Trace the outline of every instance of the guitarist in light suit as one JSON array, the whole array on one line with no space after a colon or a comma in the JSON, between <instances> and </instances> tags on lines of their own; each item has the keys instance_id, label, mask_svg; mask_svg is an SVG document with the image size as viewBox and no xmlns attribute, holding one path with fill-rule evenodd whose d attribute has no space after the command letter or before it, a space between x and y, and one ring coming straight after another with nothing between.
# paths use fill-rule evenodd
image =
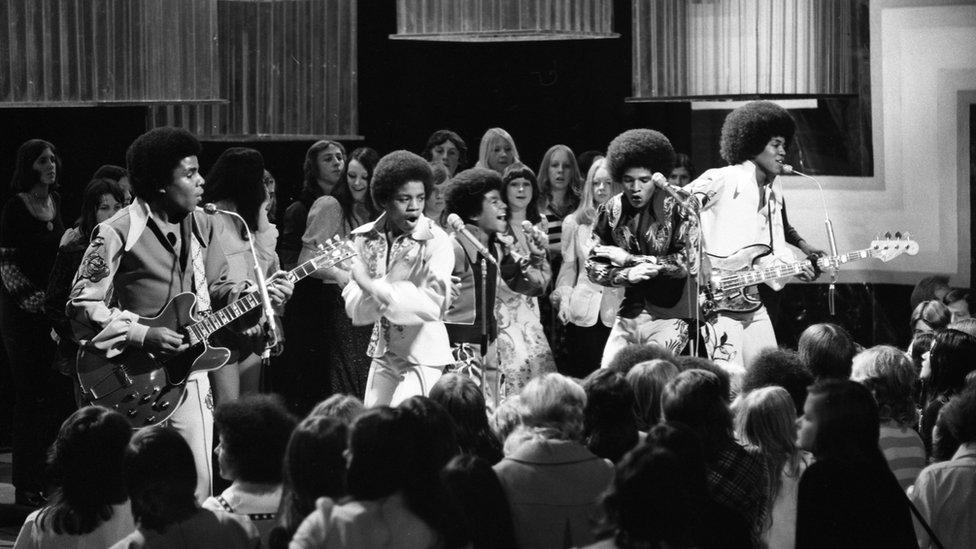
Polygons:
<instances>
[{"instance_id":1,"label":"guitarist in light suit","mask_svg":"<svg viewBox=\"0 0 976 549\"><path fill-rule=\"evenodd\" d=\"M148 327L137 322L139 317L155 317L177 295L184 292L196 293L198 299L197 310L213 310L234 300L246 283L234 285L227 277L227 261L221 246L219 229L208 216L197 210L204 184L197 157L202 148L196 138L181 128L156 128L139 137L128 147L127 158L135 199L129 206L99 225L96 237L92 239L76 274L66 310L75 337L83 347L104 352L108 359L132 346L162 358L188 349L186 335L166 327ZM186 386L186 395L168 421L186 438L193 452L197 470L197 499L202 502L211 493L212 403L207 372L199 372L190 376ZM280 306L291 294L294 284L277 274L268 285L272 302ZM257 336L260 330L249 329L249 334Z\"/></svg>"},{"instance_id":2,"label":"guitarist in light suit","mask_svg":"<svg viewBox=\"0 0 976 549\"><path fill-rule=\"evenodd\" d=\"M787 222L781 182L777 178L782 173L785 157L795 132L795 122L785 109L769 101L754 101L737 108L726 117L722 128L720 145L722 158L730 164L726 167L708 170L686 188L701 202L702 235L707 253L719 256L728 256L743 248L757 243L770 246L775 259L790 263L797 260L787 247L788 243L798 247L810 258L824 253L805 242ZM720 313L716 328L727 335L728 363L722 365L731 369L733 374L742 373L761 349L776 347L776 339L767 309L761 305L757 311L736 313ZM798 277L810 281L820 275L811 262ZM782 285L768 284L775 289L781 289Z\"/></svg>"}]
</instances>

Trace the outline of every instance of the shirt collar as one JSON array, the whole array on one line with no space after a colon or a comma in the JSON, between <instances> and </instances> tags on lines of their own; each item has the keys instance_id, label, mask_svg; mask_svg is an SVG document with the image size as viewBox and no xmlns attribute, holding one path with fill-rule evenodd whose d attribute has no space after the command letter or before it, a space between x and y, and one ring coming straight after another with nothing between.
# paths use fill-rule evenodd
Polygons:
<instances>
[{"instance_id":1,"label":"shirt collar","mask_svg":"<svg viewBox=\"0 0 976 549\"><path fill-rule=\"evenodd\" d=\"M966 458L976 458L976 442L971 442L967 443L961 444L953 456L951 460L956 460Z\"/></svg>"},{"instance_id":2,"label":"shirt collar","mask_svg":"<svg viewBox=\"0 0 976 549\"><path fill-rule=\"evenodd\" d=\"M125 246L125 252L131 251L137 241L145 229L149 220L153 215L148 203L143 199L136 197L128 207L130 218L130 223ZM206 240L202 236L194 215L195 211L187 216L191 225L191 229L201 247L206 247ZM196 211L202 211L199 207Z\"/></svg>"},{"instance_id":3,"label":"shirt collar","mask_svg":"<svg viewBox=\"0 0 976 549\"><path fill-rule=\"evenodd\" d=\"M386 230L387 214L384 212L372 222L365 224L353 230L350 234L357 235L365 235L369 233L376 235L383 235ZM434 238L434 234L431 227L432 221L421 214L414 229L410 235L411 238L417 241L426 241Z\"/></svg>"}]
</instances>

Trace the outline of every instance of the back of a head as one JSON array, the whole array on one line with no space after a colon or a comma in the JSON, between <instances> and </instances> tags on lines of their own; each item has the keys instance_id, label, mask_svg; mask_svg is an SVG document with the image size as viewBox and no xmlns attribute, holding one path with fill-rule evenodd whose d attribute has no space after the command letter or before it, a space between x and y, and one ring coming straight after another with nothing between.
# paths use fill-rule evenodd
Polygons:
<instances>
[{"instance_id":1,"label":"back of a head","mask_svg":"<svg viewBox=\"0 0 976 549\"><path fill-rule=\"evenodd\" d=\"M454 456L460 452L455 421L443 406L427 397L421 396L414 396L402 402L399 407L403 415L413 420L419 427L420 432L417 437L418 443L418 450L422 455L421 461L433 471L438 471Z\"/></svg>"},{"instance_id":2,"label":"back of a head","mask_svg":"<svg viewBox=\"0 0 976 549\"><path fill-rule=\"evenodd\" d=\"M679 374L679 369L671 362L660 359L655 359L637 364L627 373L626 378L634 391L638 424L638 429L645 431L660 421L661 417L661 395L667 382Z\"/></svg>"},{"instance_id":3,"label":"back of a head","mask_svg":"<svg viewBox=\"0 0 976 549\"><path fill-rule=\"evenodd\" d=\"M257 230L260 210L267 197L267 191L264 185L264 159L260 152L252 148L240 147L233 147L225 150L217 159L207 174L203 200L207 202L226 201L231 202L253 232Z\"/></svg>"},{"instance_id":4,"label":"back of a head","mask_svg":"<svg viewBox=\"0 0 976 549\"><path fill-rule=\"evenodd\" d=\"M474 549L515 547L515 537L512 517L509 503L502 486L490 463L474 455L457 455L441 470L441 478L449 494L463 512L466 519L466 526L471 535Z\"/></svg>"},{"instance_id":5,"label":"back of a head","mask_svg":"<svg viewBox=\"0 0 976 549\"><path fill-rule=\"evenodd\" d=\"M675 360L676 365L680 371L695 369L707 371L715 375L719 380L726 403L730 403L732 396L732 381L730 373L727 370L708 358L696 356L678 356Z\"/></svg>"},{"instance_id":6,"label":"back of a head","mask_svg":"<svg viewBox=\"0 0 976 549\"><path fill-rule=\"evenodd\" d=\"M663 445L650 441L632 450L618 464L612 486L604 501L608 517L616 528L617 546L627 546L623 542L629 542L638 547L651 547L666 546L689 547L695 545L696 531L699 526L698 516L702 505L706 500L704 468L696 471L682 460L682 456ZM651 430L674 428L660 424Z\"/></svg>"},{"instance_id":7,"label":"back of a head","mask_svg":"<svg viewBox=\"0 0 976 549\"><path fill-rule=\"evenodd\" d=\"M662 396L662 410L666 422L679 422L691 428L702 440L706 456L711 456L731 440L732 424L731 415L721 382L715 374L702 370L693 369L681 372L665 386Z\"/></svg>"},{"instance_id":8,"label":"back of a head","mask_svg":"<svg viewBox=\"0 0 976 549\"><path fill-rule=\"evenodd\" d=\"M197 509L195 494L197 476L193 455L186 440L174 428L158 426L137 431L126 449L124 457L124 475L134 518L141 527L152 530L162 532L170 525L185 519L192 515Z\"/></svg>"},{"instance_id":9,"label":"back of a head","mask_svg":"<svg viewBox=\"0 0 976 549\"><path fill-rule=\"evenodd\" d=\"M486 445L494 449L491 453L500 459L501 445L495 440L488 423L487 409L482 390L468 377L452 373L443 375L430 390L429 399L441 405L452 418L457 429L458 440L462 451L474 453L479 455L490 450Z\"/></svg>"},{"instance_id":10,"label":"back of a head","mask_svg":"<svg viewBox=\"0 0 976 549\"><path fill-rule=\"evenodd\" d=\"M128 177L128 173L126 169L120 166L110 164L106 164L99 167L92 176L92 179L106 178L117 182L123 178Z\"/></svg>"},{"instance_id":11,"label":"back of a head","mask_svg":"<svg viewBox=\"0 0 976 549\"><path fill-rule=\"evenodd\" d=\"M297 422L277 395L257 394L243 396L237 400L223 403L214 410L214 432L219 435L224 459L231 471L222 472L234 474L235 480L258 483L281 483L282 462L291 433Z\"/></svg>"},{"instance_id":12,"label":"back of a head","mask_svg":"<svg viewBox=\"0 0 976 549\"><path fill-rule=\"evenodd\" d=\"M950 324L948 328L962 332L974 337L976 337L976 318L965 319L959 320Z\"/></svg>"},{"instance_id":13,"label":"back of a head","mask_svg":"<svg viewBox=\"0 0 976 549\"><path fill-rule=\"evenodd\" d=\"M976 443L976 386L969 386L958 395L952 398L943 408L940 414L940 424L945 426L953 438L961 444L969 444Z\"/></svg>"},{"instance_id":14,"label":"back of a head","mask_svg":"<svg viewBox=\"0 0 976 549\"><path fill-rule=\"evenodd\" d=\"M880 426L878 408L875 400L868 389L860 384L850 380L828 379L816 383L810 388L808 399L816 399L812 405L816 406L817 428L813 443L812 452L817 460L832 459L849 463L883 463L883 457L878 445Z\"/></svg>"},{"instance_id":15,"label":"back of a head","mask_svg":"<svg viewBox=\"0 0 976 549\"><path fill-rule=\"evenodd\" d=\"M795 406L792 398L784 388L777 386L758 388L742 395L733 404L735 429L736 434L739 440L759 449L763 454L784 456L793 454L796 450Z\"/></svg>"},{"instance_id":16,"label":"back of a head","mask_svg":"<svg viewBox=\"0 0 976 549\"><path fill-rule=\"evenodd\" d=\"M338 419L348 426L361 414L365 411L364 403L358 398L352 395L344 394L334 394L317 404L308 415L308 417L333 417Z\"/></svg>"},{"instance_id":17,"label":"back of a head","mask_svg":"<svg viewBox=\"0 0 976 549\"><path fill-rule=\"evenodd\" d=\"M584 411L586 404L586 396L582 387L561 374L549 373L530 380L520 393L520 409L523 425L530 428L547 431L550 437L568 440L580 441L582 436Z\"/></svg>"},{"instance_id":18,"label":"back of a head","mask_svg":"<svg viewBox=\"0 0 976 549\"><path fill-rule=\"evenodd\" d=\"M798 342L798 355L800 359L817 380L828 378L845 379L850 378L851 362L856 352L856 347L848 332L838 325L830 323L818 323L810 326L802 332Z\"/></svg>"},{"instance_id":19,"label":"back of a head","mask_svg":"<svg viewBox=\"0 0 976 549\"><path fill-rule=\"evenodd\" d=\"M886 345L879 345L865 350L854 357L851 379L864 385L871 391L878 404L881 421L893 420L905 426L913 426L917 416L912 396L917 376L913 364L906 354L897 348Z\"/></svg>"},{"instance_id":20,"label":"back of a head","mask_svg":"<svg viewBox=\"0 0 976 549\"><path fill-rule=\"evenodd\" d=\"M789 393L795 405L796 415L801 415L807 394L807 388L815 379L795 352L782 349L767 349L760 352L746 372L742 381L742 392L746 393L762 387L775 386L783 387Z\"/></svg>"},{"instance_id":21,"label":"back of a head","mask_svg":"<svg viewBox=\"0 0 976 549\"><path fill-rule=\"evenodd\" d=\"M521 413L521 400L519 395L513 395L508 397L497 406L489 419L489 423L493 433L496 438L503 446L508 437L522 422Z\"/></svg>"},{"instance_id":22,"label":"back of a head","mask_svg":"<svg viewBox=\"0 0 976 549\"><path fill-rule=\"evenodd\" d=\"M78 535L90 532L112 515L111 505L121 503L127 498L122 470L123 454L132 434L131 426L121 414L101 407L89 406L75 411L62 425L58 434L48 453L49 472L57 488L50 505L38 518L42 529L49 524L56 533Z\"/></svg>"},{"instance_id":23,"label":"back of a head","mask_svg":"<svg viewBox=\"0 0 976 549\"><path fill-rule=\"evenodd\" d=\"M933 299L924 301L915 306L910 318L910 328L914 334L917 330L917 322L922 321L929 330L938 330L947 327L951 320L951 313L948 308L939 299Z\"/></svg>"},{"instance_id":24,"label":"back of a head","mask_svg":"<svg viewBox=\"0 0 976 549\"><path fill-rule=\"evenodd\" d=\"M608 369L598 369L584 379L583 386L586 396L586 404L584 410L584 438L587 445L594 454L610 460L615 463L638 442L637 418L635 414L636 402L633 389L622 374Z\"/></svg>"},{"instance_id":25,"label":"back of a head","mask_svg":"<svg viewBox=\"0 0 976 549\"><path fill-rule=\"evenodd\" d=\"M976 368L976 338L966 333L951 329L947 329L937 333L933 341L930 352L931 381L934 391L939 394L952 394L962 389L965 384L966 376Z\"/></svg>"},{"instance_id":26,"label":"back of a head","mask_svg":"<svg viewBox=\"0 0 976 549\"><path fill-rule=\"evenodd\" d=\"M390 495L402 489L407 476L415 466L418 442L410 436L421 429L410 427L420 425L414 420L405 420L403 410L382 407L368 409L353 422L349 437L349 451L351 455L347 473L347 484L349 493L355 500L372 500Z\"/></svg>"},{"instance_id":27,"label":"back of a head","mask_svg":"<svg viewBox=\"0 0 976 549\"><path fill-rule=\"evenodd\" d=\"M618 351L607 365L607 369L613 370L626 375L634 365L651 360L658 359L665 360L676 364L676 356L664 347L653 344L629 344Z\"/></svg>"}]
</instances>

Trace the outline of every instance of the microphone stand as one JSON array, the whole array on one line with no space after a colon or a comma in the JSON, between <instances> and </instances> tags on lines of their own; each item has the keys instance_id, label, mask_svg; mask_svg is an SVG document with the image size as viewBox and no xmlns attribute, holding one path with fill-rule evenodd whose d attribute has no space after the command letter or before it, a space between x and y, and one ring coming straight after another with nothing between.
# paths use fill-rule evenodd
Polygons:
<instances>
[{"instance_id":1,"label":"microphone stand","mask_svg":"<svg viewBox=\"0 0 976 549\"><path fill-rule=\"evenodd\" d=\"M828 242L830 255L834 259L838 254L832 222L829 217L829 211L826 204L824 191L822 186L816 178L810 176L795 170L789 165L783 165L783 172L787 174L795 174L813 181L818 187L824 211L824 221ZM838 275L838 269L835 261L831 261L829 270L831 279L828 288L828 302L829 312L831 316L836 316L835 300L836 298L836 283Z\"/></svg>"},{"instance_id":2,"label":"microphone stand","mask_svg":"<svg viewBox=\"0 0 976 549\"><path fill-rule=\"evenodd\" d=\"M260 356L263 366L269 366L271 348L275 346L279 340L266 279L263 271L260 266L249 228L245 220L237 213L232 211L219 209L214 206L211 211L207 204L203 210L208 213L220 213L231 217L239 221L244 226L244 240L248 243L252 258L254 275L263 304L263 320L265 332L268 336L266 345Z\"/></svg>"}]
</instances>

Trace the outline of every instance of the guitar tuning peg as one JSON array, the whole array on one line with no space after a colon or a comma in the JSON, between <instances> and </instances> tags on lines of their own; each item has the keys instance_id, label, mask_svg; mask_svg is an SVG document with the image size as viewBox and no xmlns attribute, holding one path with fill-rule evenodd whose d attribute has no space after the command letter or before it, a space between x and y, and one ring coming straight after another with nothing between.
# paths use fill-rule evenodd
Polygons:
<instances>
[{"instance_id":1,"label":"guitar tuning peg","mask_svg":"<svg viewBox=\"0 0 976 549\"><path fill-rule=\"evenodd\" d=\"M884 236L886 240L890 240L892 237L891 233L890 232L886 232Z\"/></svg>"},{"instance_id":2,"label":"guitar tuning peg","mask_svg":"<svg viewBox=\"0 0 976 549\"><path fill-rule=\"evenodd\" d=\"M325 251L326 248L324 244L323 243L319 243L316 248L320 251Z\"/></svg>"},{"instance_id":3,"label":"guitar tuning peg","mask_svg":"<svg viewBox=\"0 0 976 549\"><path fill-rule=\"evenodd\" d=\"M900 231L895 233L895 238L900 240L903 239L901 232Z\"/></svg>"},{"instance_id":4,"label":"guitar tuning peg","mask_svg":"<svg viewBox=\"0 0 976 549\"><path fill-rule=\"evenodd\" d=\"M909 232L905 232L903 235L903 237L907 242L907 240L911 240L911 236Z\"/></svg>"}]
</instances>

